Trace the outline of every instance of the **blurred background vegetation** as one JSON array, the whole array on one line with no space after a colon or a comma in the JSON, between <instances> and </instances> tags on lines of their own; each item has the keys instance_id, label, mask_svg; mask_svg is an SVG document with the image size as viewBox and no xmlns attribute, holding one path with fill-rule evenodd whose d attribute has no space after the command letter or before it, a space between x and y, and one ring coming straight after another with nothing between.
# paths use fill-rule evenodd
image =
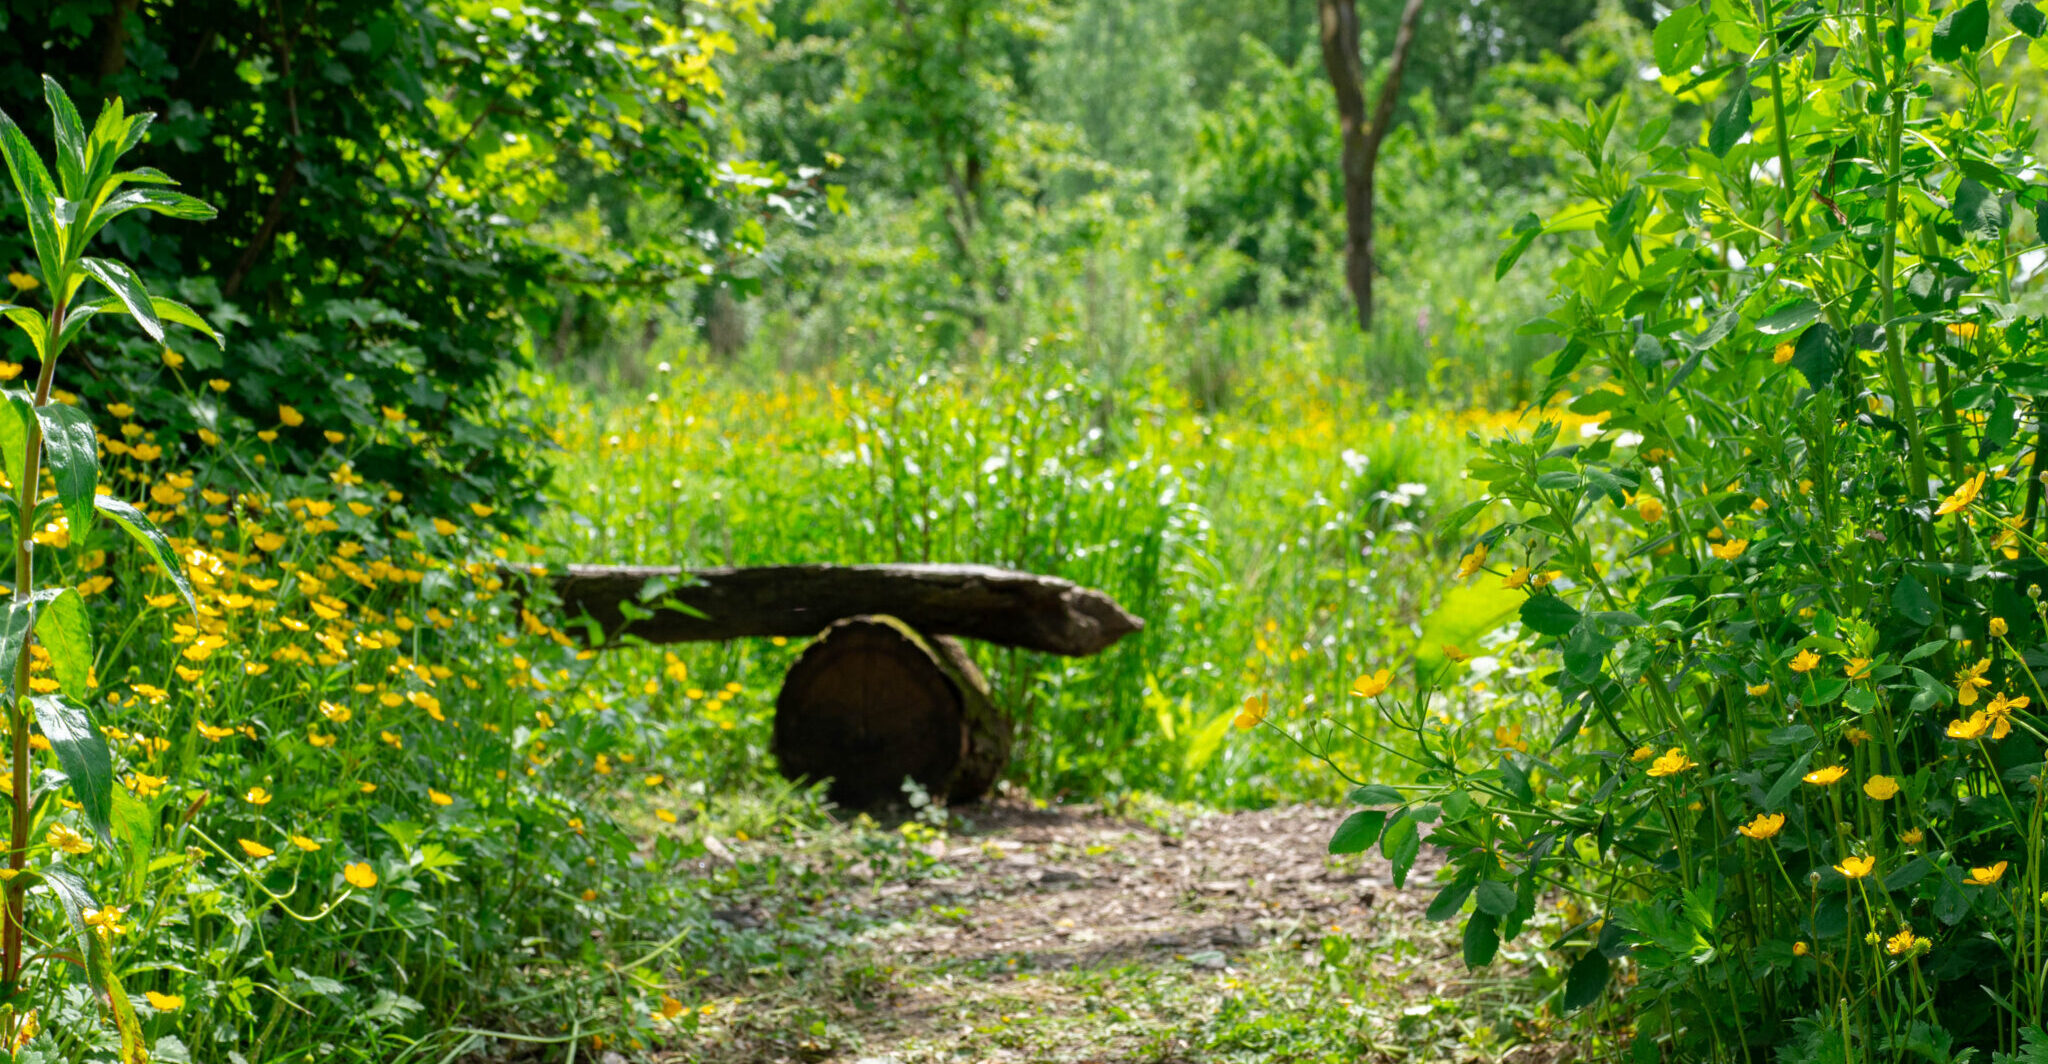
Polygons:
<instances>
[{"instance_id":1,"label":"blurred background vegetation","mask_svg":"<svg viewBox=\"0 0 2048 1064\"><path fill-rule=\"evenodd\" d=\"M1542 262L1495 282L1495 261L1516 220L1571 201L1551 121L1651 76L1648 2L1426 4L1393 112L1377 178L1378 312L1369 334L1350 323L1337 102L1324 68L1316 0L1253 5L1214 0L675 0L503 5L431 0L27 0L0 11L1 106L42 137L33 73L52 72L82 100L114 94L160 117L139 155L223 210L219 222L172 232L136 212L108 233L145 275L232 329L225 354L187 349L182 370L134 337L99 339L80 390L96 408L125 403L172 463L204 452L203 434L273 433L278 473L313 473L335 428L410 419L353 456L362 474L402 491L413 513L465 516L484 503L527 555L562 562L984 561L1051 572L1107 588L1153 621L1150 634L1094 662L985 654L983 662L1026 723L1017 781L1040 793L1082 796L1135 790L1250 804L1328 792L1340 783L1276 732L1220 741L1245 698L1257 698L1369 771L1373 749L1327 729L1362 726L1349 678L1408 652L1453 560L1429 536L1432 516L1460 505L1463 433L1512 421L1554 339L1519 331L1543 310ZM675 706L673 753L731 785L768 773L766 701L734 721ZM1365 93L1376 97L1402 5L1358 0ZM683 655L749 690L773 690L780 656L736 645ZM1645 103L1623 125L1698 127L1696 106ZM3 230L0 257L27 269L25 233ZM608 659L623 678L660 664L626 655ZM218 395L193 383L215 373L237 383Z\"/></svg>"}]
</instances>

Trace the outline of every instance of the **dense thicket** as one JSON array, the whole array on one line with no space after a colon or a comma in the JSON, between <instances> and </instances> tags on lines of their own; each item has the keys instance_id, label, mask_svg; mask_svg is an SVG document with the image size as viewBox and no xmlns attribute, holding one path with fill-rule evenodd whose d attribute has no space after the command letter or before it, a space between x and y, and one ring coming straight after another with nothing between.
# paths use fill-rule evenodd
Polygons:
<instances>
[{"instance_id":1,"label":"dense thicket","mask_svg":"<svg viewBox=\"0 0 2048 1064\"><path fill-rule=\"evenodd\" d=\"M426 0L25 0L0 11L0 105L39 138L48 135L37 74L51 73L83 102L119 95L130 108L159 114L139 161L178 176L187 191L221 207L217 222L172 230L134 213L108 230L113 243L151 280L234 327L225 354L181 348L182 368L155 357L125 357L113 338L86 349L92 396L132 404L168 450L197 445L197 428L276 427L280 403L303 412L305 423L281 428L287 465L302 465L330 445L326 434L404 414L421 446L373 446L354 457L364 475L392 483L432 510L531 497L537 485L536 435L494 403L504 366L529 352L522 315L556 304L565 291L641 290L722 260L749 227L724 223L716 202L777 182L773 176L728 168L707 128L721 85L712 62L755 17L749 4L535 2L509 7ZM615 203L655 196L696 210L710 225L640 231L628 245L559 222L598 181ZM26 232L12 221L0 231L0 258L10 271L29 271ZM224 395L201 386L213 377L236 382ZM7 357L30 362L25 344Z\"/></svg>"}]
</instances>

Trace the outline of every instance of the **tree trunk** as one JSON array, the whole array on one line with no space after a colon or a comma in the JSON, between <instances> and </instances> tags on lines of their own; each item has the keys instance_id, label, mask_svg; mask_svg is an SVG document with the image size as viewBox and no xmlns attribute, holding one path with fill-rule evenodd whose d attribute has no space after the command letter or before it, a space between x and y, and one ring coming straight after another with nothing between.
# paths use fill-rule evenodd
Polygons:
<instances>
[{"instance_id":1,"label":"tree trunk","mask_svg":"<svg viewBox=\"0 0 2048 1064\"><path fill-rule=\"evenodd\" d=\"M589 637L588 626L572 623L586 614L610 642L629 634L652 644L748 637L811 637L839 619L865 614L889 614L923 633L959 636L1069 656L1086 656L1103 650L1144 625L1105 594L1059 578L983 566L902 564L855 566L812 565L696 570L661 567L574 566L551 577L573 632Z\"/></svg>"},{"instance_id":2,"label":"tree trunk","mask_svg":"<svg viewBox=\"0 0 2048 1064\"><path fill-rule=\"evenodd\" d=\"M1318 0L1321 48L1327 72L1337 97L1341 128L1346 229L1345 272L1361 330L1370 330L1373 318L1374 230L1374 182L1380 147L1389 128L1424 0L1406 0L1386 77L1369 126L1365 111L1364 78L1356 0Z\"/></svg>"},{"instance_id":3,"label":"tree trunk","mask_svg":"<svg viewBox=\"0 0 2048 1064\"><path fill-rule=\"evenodd\" d=\"M921 634L897 618L877 615L839 620L805 650L788 672L778 698L771 745L783 776L801 782L829 780L828 796L843 807L865 807L900 798L905 777L913 779L934 797L961 803L982 798L1006 768L1012 740L1012 721L990 699L986 681L956 641Z\"/></svg>"}]
</instances>

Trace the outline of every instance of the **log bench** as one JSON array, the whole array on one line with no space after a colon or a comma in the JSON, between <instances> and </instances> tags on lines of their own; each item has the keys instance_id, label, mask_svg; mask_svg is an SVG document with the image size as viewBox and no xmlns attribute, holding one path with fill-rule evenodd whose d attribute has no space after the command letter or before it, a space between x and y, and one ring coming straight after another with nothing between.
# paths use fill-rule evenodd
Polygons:
<instances>
[{"instance_id":1,"label":"log bench","mask_svg":"<svg viewBox=\"0 0 2048 1064\"><path fill-rule=\"evenodd\" d=\"M898 797L906 775L934 794L960 803L984 797L1006 768L1013 737L1012 717L990 697L988 682L957 640L962 638L1074 657L1097 654L1144 625L1105 594L1059 578L978 565L895 564L850 566L812 565L687 570L673 567L575 565L549 577L575 632L594 648L780 636L811 640L790 668L777 696L771 748L783 775L797 781L829 780L828 796L845 807L867 806Z\"/></svg>"}]
</instances>

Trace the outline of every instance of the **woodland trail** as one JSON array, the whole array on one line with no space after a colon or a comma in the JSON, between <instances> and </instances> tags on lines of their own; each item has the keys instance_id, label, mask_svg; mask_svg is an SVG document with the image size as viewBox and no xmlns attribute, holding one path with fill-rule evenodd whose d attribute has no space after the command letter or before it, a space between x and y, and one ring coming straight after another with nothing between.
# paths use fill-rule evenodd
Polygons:
<instances>
[{"instance_id":1,"label":"woodland trail","mask_svg":"<svg viewBox=\"0 0 2048 1064\"><path fill-rule=\"evenodd\" d=\"M925 842L932 873L913 879L850 885L847 901L866 906L873 920L843 955L837 978L812 988L832 1000L794 1011L757 998L758 1010L739 1008L728 1031L678 1060L892 1064L1031 1061L1088 1064L1257 1060L1548 1060L1553 1053L1484 1052L1501 1020L1465 980L1454 921L1437 925L1424 919L1436 865L1428 849L1403 890L1394 888L1377 853L1336 859L1324 853L1328 837L1346 810L1311 806L1194 815L1175 825L1150 825L1087 807L1043 809L1012 801L969 809L951 834ZM802 1032L777 1021L800 1015L814 1017Z\"/></svg>"}]
</instances>

